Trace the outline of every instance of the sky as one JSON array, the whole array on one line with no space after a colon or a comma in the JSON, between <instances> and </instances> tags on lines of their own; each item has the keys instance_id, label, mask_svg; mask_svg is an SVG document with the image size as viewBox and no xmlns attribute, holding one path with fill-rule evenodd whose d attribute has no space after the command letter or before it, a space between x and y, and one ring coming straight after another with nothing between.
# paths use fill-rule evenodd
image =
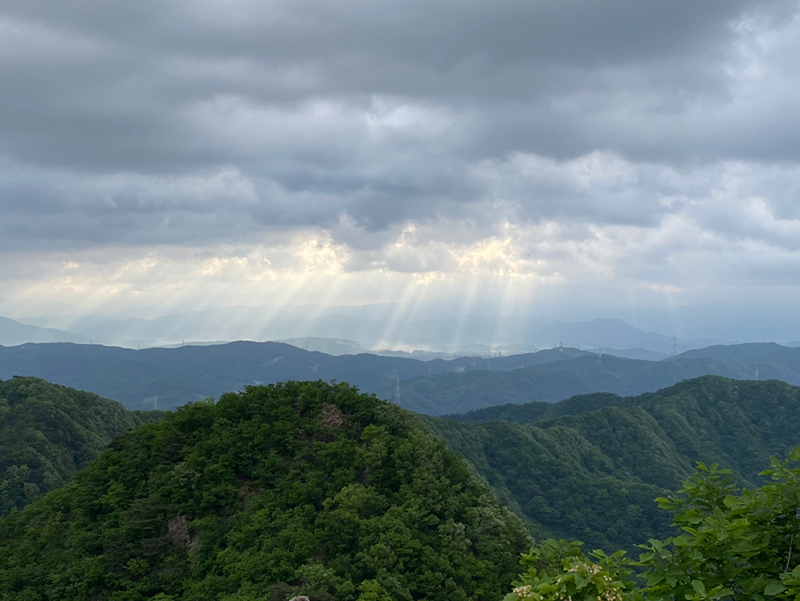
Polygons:
<instances>
[{"instance_id":1,"label":"sky","mask_svg":"<svg viewBox=\"0 0 800 601\"><path fill-rule=\"evenodd\" d=\"M413 307L442 302L550 317L599 317L621 308L800 303L800 6L796 1L486 0L142 0L0 1L0 314L15 317L61 312L149 314L227 305L358 304L397 302Z\"/></svg>"}]
</instances>

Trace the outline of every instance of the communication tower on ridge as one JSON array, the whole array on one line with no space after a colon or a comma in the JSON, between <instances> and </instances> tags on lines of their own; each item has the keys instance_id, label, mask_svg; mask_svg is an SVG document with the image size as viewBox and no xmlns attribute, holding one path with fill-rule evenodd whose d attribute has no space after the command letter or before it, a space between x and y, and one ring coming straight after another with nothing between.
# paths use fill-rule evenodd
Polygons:
<instances>
[{"instance_id":1,"label":"communication tower on ridge","mask_svg":"<svg viewBox=\"0 0 800 601\"><path fill-rule=\"evenodd\" d=\"M673 340L673 348L672 355L674 358L677 354L677 339L674 335Z\"/></svg>"},{"instance_id":2,"label":"communication tower on ridge","mask_svg":"<svg viewBox=\"0 0 800 601\"><path fill-rule=\"evenodd\" d=\"M401 403L400 382L398 377L396 381L396 385L395 402L398 406L402 406Z\"/></svg>"}]
</instances>

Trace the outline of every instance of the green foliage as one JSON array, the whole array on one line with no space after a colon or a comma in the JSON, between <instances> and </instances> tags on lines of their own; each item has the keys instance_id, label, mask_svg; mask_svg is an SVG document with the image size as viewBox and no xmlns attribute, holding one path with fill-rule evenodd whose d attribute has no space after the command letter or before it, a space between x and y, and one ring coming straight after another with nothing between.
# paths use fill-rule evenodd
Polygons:
<instances>
[{"instance_id":1,"label":"green foliage","mask_svg":"<svg viewBox=\"0 0 800 601\"><path fill-rule=\"evenodd\" d=\"M599 550L593 551L588 558L581 550L582 542L569 542L550 539L532 548L530 553L522 555L521 565L529 568L513 584L515 589L505 597L503 601L561 601L567 599L574 601L624 601L635 597L630 592L633 588L632 571L623 551L619 551L610 556Z\"/></svg>"},{"instance_id":2,"label":"green foliage","mask_svg":"<svg viewBox=\"0 0 800 601\"><path fill-rule=\"evenodd\" d=\"M49 491L62 486L80 470L88 465L115 437L129 429L160 417L161 413L127 412L119 403L101 398L96 395L48 383L40 379L17 377L7 381L0 381L0 517L33 502Z\"/></svg>"},{"instance_id":3,"label":"green foliage","mask_svg":"<svg viewBox=\"0 0 800 601\"><path fill-rule=\"evenodd\" d=\"M539 404L531 406L532 423L493 422L470 424L435 418L424 418L433 431L461 456L496 490L498 497L523 519L538 539L551 536L582 539L592 548L629 549L650 538L664 538L672 534L670 514L654 505L651 499L667 495L691 475L693 464L699 461L730 465L737 485L757 486L763 480L757 475L770 456L784 456L800 439L800 389L780 382L735 381L707 376L639 397L625 398L604 394L590 395L551 405L550 418L542 421ZM515 415L522 420L528 405L521 405Z\"/></svg>"},{"instance_id":4,"label":"green foliage","mask_svg":"<svg viewBox=\"0 0 800 601\"><path fill-rule=\"evenodd\" d=\"M786 462L771 458L771 469L762 472L772 480L760 488L743 490L736 495L731 471L701 464L676 495L657 499L659 505L673 514L673 524L680 533L665 540L651 539L636 563L628 561L621 551L609 556L595 550L588 559L580 550L581 543L547 540L522 557L522 565L529 568L513 583L514 591L506 596L506 601L533 599L540 601L599 599L614 601L646 599L656 601L682 601L798 599L800 595L800 563L796 546L800 541L800 468L800 446L791 451ZM640 586L631 578L632 567L639 568Z\"/></svg>"},{"instance_id":5,"label":"green foliage","mask_svg":"<svg viewBox=\"0 0 800 601\"><path fill-rule=\"evenodd\" d=\"M656 599L761 599L772 597L795 599L800 595L800 566L796 545L800 543L800 467L789 467L800 460L800 446L791 452L787 461L771 460L771 468L762 473L772 479L766 486L734 495L733 481L728 470L721 470L718 466L699 464L697 473L690 478L676 496L658 499L660 506L674 513L674 523L682 533L663 542L652 540L639 560L645 568L649 597Z\"/></svg>"},{"instance_id":6,"label":"green foliage","mask_svg":"<svg viewBox=\"0 0 800 601\"><path fill-rule=\"evenodd\" d=\"M88 599L219 599L223 601L286 600L295 595L306 595L313 601L379 601L444 597L455 600L497 598L515 573L516 556L530 541L516 518L496 504L489 490L475 480L465 465L406 411L342 384L288 382L280 385L250 387L241 393L224 395L217 404L196 403L122 436L65 487L0 522L0 597L31 600Z\"/></svg>"}]
</instances>

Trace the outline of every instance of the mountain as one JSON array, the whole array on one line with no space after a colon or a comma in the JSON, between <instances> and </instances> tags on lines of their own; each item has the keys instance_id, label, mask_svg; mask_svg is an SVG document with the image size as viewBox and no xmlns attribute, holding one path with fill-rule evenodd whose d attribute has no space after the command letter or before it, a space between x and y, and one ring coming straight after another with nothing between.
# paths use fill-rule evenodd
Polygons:
<instances>
[{"instance_id":1,"label":"mountain","mask_svg":"<svg viewBox=\"0 0 800 601\"><path fill-rule=\"evenodd\" d=\"M743 299L727 303L721 302L705 305L693 305L660 309L649 307L629 308L603 311L605 316L622 319L633 326L644 330L673 333L680 338L691 333L692 337L725 341L772 341L787 343L800 337L800 315L797 311L796 302L790 296L778 297L765 302L757 299Z\"/></svg>"},{"instance_id":2,"label":"mountain","mask_svg":"<svg viewBox=\"0 0 800 601\"><path fill-rule=\"evenodd\" d=\"M555 402L577 395L595 392L610 392L623 395L635 395L672 385L682 380L707 375L717 375L738 379L779 379L792 384L800 384L800 350L776 345L749 344L732 347L713 347L708 351L695 351L657 362L621 358L609 355L584 354L556 363L536 365L503 373L477 371L461 374L455 373L426 375L401 382L402 405L410 410L430 415L461 413L495 405L536 401ZM374 391L383 398L392 398L396 388L389 384Z\"/></svg>"},{"instance_id":3,"label":"mountain","mask_svg":"<svg viewBox=\"0 0 800 601\"><path fill-rule=\"evenodd\" d=\"M652 537L662 538L671 534L669 515L657 508L652 499L676 490L691 473L695 462L717 463L733 470L739 484L751 486L760 482L758 474L771 456L784 457L790 448L800 444L800 388L777 381L740 381L706 375L656 392L625 398L608 394L588 395L549 405L543 403L489 408L449 419L426 417L425 422L450 448L466 459L495 490L501 500L522 517L537 538L548 535L581 539L591 548L629 548Z\"/></svg>"},{"instance_id":4,"label":"mountain","mask_svg":"<svg viewBox=\"0 0 800 601\"><path fill-rule=\"evenodd\" d=\"M85 343L91 342L89 338L83 335L51 328L45 328L24 324L8 318L0 317L0 345L9 346L13 346L31 342L62 342Z\"/></svg>"},{"instance_id":5,"label":"mountain","mask_svg":"<svg viewBox=\"0 0 800 601\"><path fill-rule=\"evenodd\" d=\"M518 554L531 543L520 522L496 503L488 489L410 413L342 384L294 383L251 387L240 394L224 394L217 404L196 403L120 437L68 485L0 521L0 599L127 599L172 599L283 600L305 594L313 601L338 601L447 598L461 601L499 598L518 569Z\"/></svg>"},{"instance_id":6,"label":"mountain","mask_svg":"<svg viewBox=\"0 0 800 601\"><path fill-rule=\"evenodd\" d=\"M39 379L18 377L7 381L0 380L0 516L7 515L12 509L21 507L37 499L44 493L64 485L81 469L87 466L114 438L132 428L160 417L160 412L128 412L117 402L102 398L96 395L52 384Z\"/></svg>"},{"instance_id":7,"label":"mountain","mask_svg":"<svg viewBox=\"0 0 800 601\"><path fill-rule=\"evenodd\" d=\"M684 352L671 360L691 358L712 358L732 361L749 362L766 362L783 357L793 357L798 355L797 349L771 342L765 343L751 343L732 345L715 345L700 349L695 349Z\"/></svg>"},{"instance_id":8,"label":"mountain","mask_svg":"<svg viewBox=\"0 0 800 601\"><path fill-rule=\"evenodd\" d=\"M369 348L357 342L351 340L309 337L304 337L275 341L282 343L289 344L298 348L302 348L306 350L316 351L336 356L347 354L359 354L371 352Z\"/></svg>"},{"instance_id":9,"label":"mountain","mask_svg":"<svg viewBox=\"0 0 800 601\"><path fill-rule=\"evenodd\" d=\"M368 354L335 356L307 351L288 344L272 343L238 342L221 345L190 346L136 350L98 345L32 344L0 349L0 378L9 378L14 375L35 376L64 385L90 391L121 402L130 409L169 408L239 389L246 385L292 380L328 380L347 381L367 391L383 387L389 388L393 399L396 379L406 379L425 374L482 369L510 370L525 366L563 361L586 353L566 349L486 359L464 357L450 361L441 360L425 361Z\"/></svg>"},{"instance_id":10,"label":"mountain","mask_svg":"<svg viewBox=\"0 0 800 601\"><path fill-rule=\"evenodd\" d=\"M370 307L229 307L184 312L152 318L116 318L93 316L75 316L27 318L24 322L39 326L56 327L76 332L103 344L133 347L166 345L199 340L285 340L303 338L322 338L347 340L368 348L413 348L436 352L456 353L493 346L552 348L562 344L570 347L629 349L641 348L650 351L669 354L673 348L673 337L641 330L619 319L597 319L573 323L551 319L448 313L433 317L426 313L415 316L390 305ZM681 350L717 344L719 340L687 340L678 340Z\"/></svg>"},{"instance_id":11,"label":"mountain","mask_svg":"<svg viewBox=\"0 0 800 601\"><path fill-rule=\"evenodd\" d=\"M664 352L659 352L641 348L633 348L629 349L603 349L608 354L624 358L636 359L652 361L659 361L670 357L670 355Z\"/></svg>"},{"instance_id":12,"label":"mountain","mask_svg":"<svg viewBox=\"0 0 800 601\"><path fill-rule=\"evenodd\" d=\"M657 362L593 354L570 347L502 357L461 357L451 360L423 360L367 354L333 356L279 343L238 342L229 344L136 350L98 345L32 344L0 349L0 379L17 375L34 376L120 401L129 409L167 409L242 388L246 385L292 380L346 381L386 399L394 400L399 377L403 407L416 412L434 415L458 413L500 404L539 401L555 402L580 394L599 392L635 395L669 386L682 380L710 374L740 379L773 378L800 385L800 350L775 345L767 352L762 345L740 345L736 347L712 347L708 356L680 356ZM748 358L769 355L766 359L751 362L717 357L718 353L733 353L737 357Z\"/></svg>"}]
</instances>

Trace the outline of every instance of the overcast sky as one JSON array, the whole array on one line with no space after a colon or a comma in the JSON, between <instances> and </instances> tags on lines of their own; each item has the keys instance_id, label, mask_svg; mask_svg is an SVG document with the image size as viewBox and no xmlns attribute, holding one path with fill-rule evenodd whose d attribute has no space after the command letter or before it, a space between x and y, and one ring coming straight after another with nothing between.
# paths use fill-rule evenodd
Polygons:
<instances>
[{"instance_id":1,"label":"overcast sky","mask_svg":"<svg viewBox=\"0 0 800 601\"><path fill-rule=\"evenodd\" d=\"M531 299L567 300L586 314L613 305L678 305L773 297L800 304L800 21L797 2L589 0L79 0L0 2L0 314L27 316L60 303L87 311L172 309L235 304L415 302L446 298L498 298L504 312L528 306Z\"/></svg>"}]
</instances>

